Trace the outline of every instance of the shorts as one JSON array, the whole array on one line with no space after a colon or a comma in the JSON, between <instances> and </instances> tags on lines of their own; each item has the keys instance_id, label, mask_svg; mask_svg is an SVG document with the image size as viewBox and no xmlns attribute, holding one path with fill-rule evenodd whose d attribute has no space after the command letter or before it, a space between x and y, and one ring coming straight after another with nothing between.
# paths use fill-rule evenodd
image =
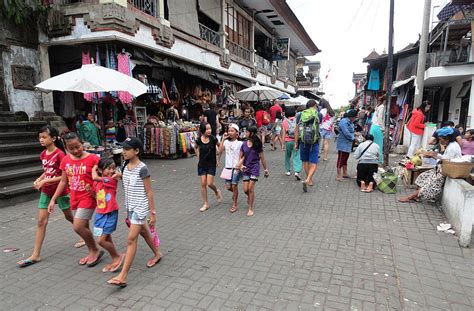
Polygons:
<instances>
[{"instance_id":1,"label":"shorts","mask_svg":"<svg viewBox=\"0 0 474 311\"><path fill-rule=\"evenodd\" d=\"M281 127L279 126L277 126L273 128L273 134L276 135L280 135L281 133Z\"/></svg>"},{"instance_id":2,"label":"shorts","mask_svg":"<svg viewBox=\"0 0 474 311\"><path fill-rule=\"evenodd\" d=\"M203 176L207 175L214 176L216 175L216 168L202 168L198 167L198 176Z\"/></svg>"},{"instance_id":3,"label":"shorts","mask_svg":"<svg viewBox=\"0 0 474 311\"><path fill-rule=\"evenodd\" d=\"M77 208L75 213L74 216L74 217L79 219L88 220L92 219L95 209L93 208Z\"/></svg>"},{"instance_id":4,"label":"shorts","mask_svg":"<svg viewBox=\"0 0 474 311\"><path fill-rule=\"evenodd\" d=\"M118 221L118 211L114 211L109 213L103 214L98 214L98 212L95 216L95 219L93 231L94 236L98 236L111 234L116 230Z\"/></svg>"},{"instance_id":5,"label":"shorts","mask_svg":"<svg viewBox=\"0 0 474 311\"><path fill-rule=\"evenodd\" d=\"M266 135L268 130L266 125L262 125L258 130L259 134L263 134Z\"/></svg>"},{"instance_id":6,"label":"shorts","mask_svg":"<svg viewBox=\"0 0 474 311\"><path fill-rule=\"evenodd\" d=\"M65 210L70 208L70 199L69 195L65 195L65 196L58 197L56 201L57 204L61 210ZM41 209L47 209L49 204L51 200L51 197L42 192L41 191L40 198L38 204L38 208Z\"/></svg>"},{"instance_id":7,"label":"shorts","mask_svg":"<svg viewBox=\"0 0 474 311\"><path fill-rule=\"evenodd\" d=\"M256 182L257 180L258 182L258 176L252 175L243 175L243 182L247 182L251 181L251 180Z\"/></svg>"},{"instance_id":8,"label":"shorts","mask_svg":"<svg viewBox=\"0 0 474 311\"><path fill-rule=\"evenodd\" d=\"M313 164L317 164L318 163L319 149L319 145L320 144L316 143L312 145L308 144L304 144L300 142L299 144L300 154L300 158L302 162L309 162Z\"/></svg>"},{"instance_id":9,"label":"shorts","mask_svg":"<svg viewBox=\"0 0 474 311\"><path fill-rule=\"evenodd\" d=\"M329 131L325 129L320 129L320 132L321 138L326 139L331 139L332 137L332 131Z\"/></svg>"},{"instance_id":10,"label":"shorts","mask_svg":"<svg viewBox=\"0 0 474 311\"><path fill-rule=\"evenodd\" d=\"M140 219L136 213L132 211L128 211L128 218L131 224L138 225L144 225L146 220L146 217L142 219Z\"/></svg>"},{"instance_id":11,"label":"shorts","mask_svg":"<svg viewBox=\"0 0 474 311\"><path fill-rule=\"evenodd\" d=\"M239 181L242 177L242 173L241 171L236 169L232 169L232 179L226 180L225 179L225 184L228 185L238 185Z\"/></svg>"}]
</instances>

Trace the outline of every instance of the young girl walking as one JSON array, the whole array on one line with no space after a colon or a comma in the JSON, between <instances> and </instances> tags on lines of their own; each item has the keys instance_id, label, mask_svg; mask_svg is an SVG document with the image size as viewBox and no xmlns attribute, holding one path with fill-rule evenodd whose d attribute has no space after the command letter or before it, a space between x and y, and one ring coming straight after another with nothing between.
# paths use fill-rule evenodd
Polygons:
<instances>
[{"instance_id":1,"label":"young girl walking","mask_svg":"<svg viewBox=\"0 0 474 311\"><path fill-rule=\"evenodd\" d=\"M198 173L201 183L201 196L203 201L203 205L200 209L201 212L207 211L210 207L208 200L207 187L208 187L215 193L218 204L222 201L222 196L221 192L214 184L214 178L216 173L217 161L217 149L220 145L217 139L212 134L212 130L210 124L206 122L202 122L200 126L200 131L201 135L196 139L195 146L195 152L199 159L198 166Z\"/></svg>"},{"instance_id":2,"label":"young girl walking","mask_svg":"<svg viewBox=\"0 0 474 311\"><path fill-rule=\"evenodd\" d=\"M65 156L60 165L62 171L61 180L48 206L49 213L53 213L56 202L59 203L58 198L62 196L64 190L69 183L70 195L70 204L72 209L76 211L74 216L73 225L74 230L84 241L88 250L88 255L79 260L79 265L85 265L92 267L98 264L101 260L104 252L100 251L95 241L89 226L89 223L96 207L96 201L92 194L93 179L92 178L92 171L96 169L99 159L96 155L88 153L84 151L83 143L76 133L71 132L64 136L65 145L69 154Z\"/></svg>"},{"instance_id":3,"label":"young girl walking","mask_svg":"<svg viewBox=\"0 0 474 311\"><path fill-rule=\"evenodd\" d=\"M276 117L273 130L274 136L272 139L272 143L273 149L271 150L276 150L276 142L278 141L280 145L280 150L284 152L284 146L283 141L281 136L283 119L282 115L283 114L279 111L276 112Z\"/></svg>"},{"instance_id":4,"label":"young girl walking","mask_svg":"<svg viewBox=\"0 0 474 311\"><path fill-rule=\"evenodd\" d=\"M226 189L232 193L233 204L229 211L233 214L238 208L237 202L238 200L238 184L241 177L241 172L236 167L240 159L240 153L243 142L238 140L239 134L239 129L238 125L234 124L230 124L227 132L223 134L223 142L219 145L218 160L219 164L221 156L225 151L225 165L221 177L225 179Z\"/></svg>"},{"instance_id":5,"label":"young girl walking","mask_svg":"<svg viewBox=\"0 0 474 311\"><path fill-rule=\"evenodd\" d=\"M112 234L116 229L118 221L118 205L116 199L117 183L118 174L115 173L116 168L114 160L110 158L102 158L99 162L97 168L92 171L94 183L93 187L95 194L97 205L93 232L94 236L98 237L97 241L99 245L108 251L112 259L111 263L106 265L101 272L115 272L119 269L126 255L118 253L112 239Z\"/></svg>"},{"instance_id":6,"label":"young girl walking","mask_svg":"<svg viewBox=\"0 0 474 311\"><path fill-rule=\"evenodd\" d=\"M254 214L253 206L255 195L254 188L260 174L260 161L264 169L264 177L268 177L269 173L264 156L262 143L258 136L258 132L256 126L251 126L246 131L247 140L242 144L240 156L240 160L237 166L243 173L243 187L244 191L247 196L248 209L247 216L253 216Z\"/></svg>"},{"instance_id":7,"label":"young girl walking","mask_svg":"<svg viewBox=\"0 0 474 311\"><path fill-rule=\"evenodd\" d=\"M38 220L34 248L32 255L26 259L16 262L21 267L27 267L41 261L40 255L43 242L45 237L47 224L49 219L48 206L56 190L61 179L60 163L66 154L59 148L63 148L62 143L60 142L58 130L48 125L41 128L38 132L39 144L46 149L40 153L40 157L43 167L44 172L41 176L37 178L33 184L34 188L40 191L40 197L38 205ZM60 208L69 222L73 223L73 216L70 208L68 190L66 187L57 200Z\"/></svg>"},{"instance_id":8,"label":"young girl walking","mask_svg":"<svg viewBox=\"0 0 474 311\"><path fill-rule=\"evenodd\" d=\"M146 165L140 161L139 156L143 149L143 143L137 138L132 137L125 140L122 144L125 163L122 173L123 184L125 196L125 204L128 214L127 221L130 225L126 255L122 270L117 276L109 280L108 283L115 286L123 287L127 286L127 278L132 264L136 254L138 242L138 236L141 235L153 252L153 257L147 263L148 268L155 266L161 259L161 255L159 247L154 243L149 226L154 228L156 220L156 212L150 174ZM147 216L150 216L147 222Z\"/></svg>"}]
</instances>

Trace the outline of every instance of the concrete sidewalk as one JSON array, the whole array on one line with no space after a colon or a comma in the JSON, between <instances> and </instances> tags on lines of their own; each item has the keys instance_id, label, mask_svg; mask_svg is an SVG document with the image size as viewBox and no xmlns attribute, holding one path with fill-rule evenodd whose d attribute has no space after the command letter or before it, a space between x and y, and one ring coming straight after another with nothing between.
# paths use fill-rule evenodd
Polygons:
<instances>
[{"instance_id":1,"label":"concrete sidewalk","mask_svg":"<svg viewBox=\"0 0 474 311\"><path fill-rule=\"evenodd\" d=\"M328 162L321 163L316 174L316 185L306 194L302 194L301 183L284 175L283 152L267 150L266 154L271 176L267 179L261 178L256 187L255 217L246 218L245 195L240 195L240 210L230 215L231 196L225 192L223 204L217 206L211 198L212 209L205 213L198 212L201 205L195 158L173 160L145 160L151 169L158 211L158 226L164 257L158 266L147 270L145 265L150 253L142 239L126 288L118 289L105 284L112 275L101 273L103 263L94 268L84 268L76 263L86 250L72 247L78 238L58 211L52 216L44 246L42 262L24 269L17 268L16 261L30 255L33 246L37 201L0 209L0 248L17 247L21 251L10 253L0 253L0 309L32 310L83 309L113 310L117 309L180 310L202 309L217 310L299 310L372 310L473 310L474 304L473 249L460 249L454 236L436 231L436 226L445 219L437 206L426 204L400 204L396 199L399 195L387 195L377 192L370 194L359 192L353 180L342 183L335 182L335 153ZM118 229L114 237L119 248L125 252L126 231L123 209ZM223 190L223 181L217 180L219 187Z\"/></svg>"}]
</instances>

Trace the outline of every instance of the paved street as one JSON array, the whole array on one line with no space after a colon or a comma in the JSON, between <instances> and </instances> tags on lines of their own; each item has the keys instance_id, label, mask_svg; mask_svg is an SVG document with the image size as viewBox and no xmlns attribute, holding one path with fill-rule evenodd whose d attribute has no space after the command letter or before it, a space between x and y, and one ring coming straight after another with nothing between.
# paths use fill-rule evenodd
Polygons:
<instances>
[{"instance_id":1,"label":"paved street","mask_svg":"<svg viewBox=\"0 0 474 311\"><path fill-rule=\"evenodd\" d=\"M354 182L335 183L335 153L329 162L320 165L316 175L316 185L306 194L302 193L301 184L283 174L283 153L266 149L271 176L258 182L254 218L246 217L244 195L240 200L240 209L234 215L228 212L231 200L227 192L221 206L211 200L212 208L206 213L200 213L199 185L195 167L196 159L164 160L145 160L151 169L158 208L158 226L164 258L158 266L147 270L145 265L150 253L142 239L139 243L139 250L130 275L128 288L118 289L107 285L106 280L112 275L101 273L103 263L94 268L84 268L76 263L85 250L72 248L77 237L58 211L51 219L44 247L42 263L23 269L16 268L16 261L30 254L33 246L37 201L0 209L0 248L15 247L21 249L14 253L0 253L0 309L46 310L69 309L94 309L113 310L117 309L180 310L202 309L217 310L314 310L472 310L474 302L473 250L459 248L455 236L436 231L436 226L444 220L443 215L433 204L399 204L394 195L360 193ZM126 229L122 214L118 230L114 237L120 249L125 250ZM218 179L219 188L223 189L223 182Z\"/></svg>"}]
</instances>

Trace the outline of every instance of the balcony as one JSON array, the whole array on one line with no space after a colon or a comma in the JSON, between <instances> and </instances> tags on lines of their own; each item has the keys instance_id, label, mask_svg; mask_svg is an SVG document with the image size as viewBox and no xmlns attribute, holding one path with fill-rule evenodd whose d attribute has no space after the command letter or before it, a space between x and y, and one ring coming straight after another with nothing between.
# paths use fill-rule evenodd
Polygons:
<instances>
[{"instance_id":1,"label":"balcony","mask_svg":"<svg viewBox=\"0 0 474 311\"><path fill-rule=\"evenodd\" d=\"M272 72L272 62L269 61L262 57L258 55L255 55L256 59L257 67L266 71L271 72Z\"/></svg>"},{"instance_id":2,"label":"balcony","mask_svg":"<svg viewBox=\"0 0 474 311\"><path fill-rule=\"evenodd\" d=\"M465 64L471 61L470 57L471 51L471 45L460 46L456 49L454 49L438 52L429 53L428 55L427 68L444 66Z\"/></svg>"},{"instance_id":3,"label":"balcony","mask_svg":"<svg viewBox=\"0 0 474 311\"><path fill-rule=\"evenodd\" d=\"M248 62L252 62L252 55L251 51L229 40L226 40L227 46L228 49L230 53L239 57L247 61Z\"/></svg>"},{"instance_id":4,"label":"balcony","mask_svg":"<svg viewBox=\"0 0 474 311\"><path fill-rule=\"evenodd\" d=\"M157 0L127 0L128 4L128 7L133 7L142 12L154 17L157 17ZM68 6L73 5L78 3L89 4L97 4L101 3L100 0L43 0L43 4L49 6Z\"/></svg>"},{"instance_id":5,"label":"balcony","mask_svg":"<svg viewBox=\"0 0 474 311\"><path fill-rule=\"evenodd\" d=\"M199 24L200 34L200 38L209 43L218 47L220 47L220 36L218 32L216 32L202 24Z\"/></svg>"}]
</instances>

